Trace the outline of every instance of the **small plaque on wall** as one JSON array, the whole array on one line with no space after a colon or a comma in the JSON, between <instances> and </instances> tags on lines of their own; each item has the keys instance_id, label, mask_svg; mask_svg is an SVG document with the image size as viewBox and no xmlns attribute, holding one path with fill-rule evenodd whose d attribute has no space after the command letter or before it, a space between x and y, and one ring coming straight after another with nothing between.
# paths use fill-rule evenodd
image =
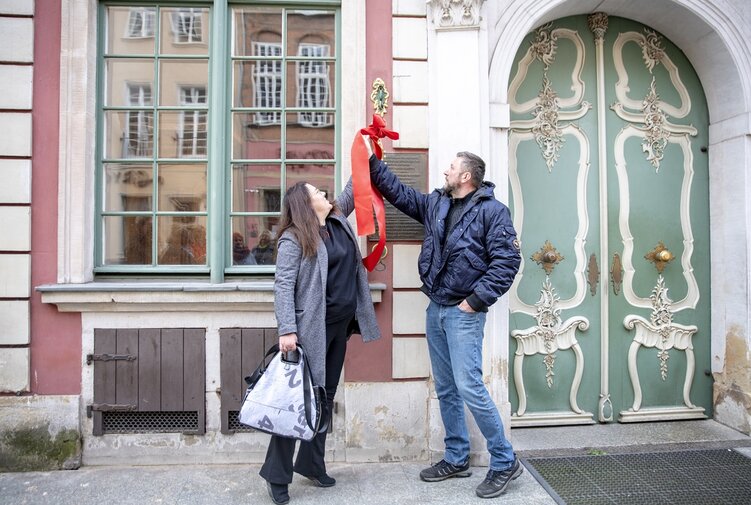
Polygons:
<instances>
[{"instance_id":1,"label":"small plaque on wall","mask_svg":"<svg viewBox=\"0 0 751 505\"><path fill-rule=\"evenodd\" d=\"M423 193L427 192L428 168L427 153L384 153L384 160L403 183ZM403 240L410 240L421 241L425 238L423 225L402 213L384 199L386 214L386 237L388 241ZM371 241L378 241L378 231L367 238Z\"/></svg>"}]
</instances>

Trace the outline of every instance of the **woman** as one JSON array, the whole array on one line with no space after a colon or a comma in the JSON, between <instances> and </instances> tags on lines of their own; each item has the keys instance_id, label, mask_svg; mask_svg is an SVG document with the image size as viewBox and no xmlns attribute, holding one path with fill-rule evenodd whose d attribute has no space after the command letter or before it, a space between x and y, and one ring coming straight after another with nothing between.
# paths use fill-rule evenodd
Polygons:
<instances>
[{"instance_id":1,"label":"woman","mask_svg":"<svg viewBox=\"0 0 751 505\"><path fill-rule=\"evenodd\" d=\"M286 352L295 350L298 342L303 346L314 383L325 387L328 399L328 412L332 411L334 397L343 365L348 337L357 324L364 342L380 338L365 270L362 263L355 235L345 217L355 209L350 182L332 206L321 191L309 184L300 181L288 190L284 199L278 240L275 285L275 310L278 326L280 351ZM326 433L319 433L311 442L302 442L294 466L292 462L295 445L295 439L272 436L260 475L266 480L270 496L276 505L289 502L288 485L292 479L293 471L306 477L319 487L332 487L336 481L327 474L324 461Z\"/></svg>"}]
</instances>

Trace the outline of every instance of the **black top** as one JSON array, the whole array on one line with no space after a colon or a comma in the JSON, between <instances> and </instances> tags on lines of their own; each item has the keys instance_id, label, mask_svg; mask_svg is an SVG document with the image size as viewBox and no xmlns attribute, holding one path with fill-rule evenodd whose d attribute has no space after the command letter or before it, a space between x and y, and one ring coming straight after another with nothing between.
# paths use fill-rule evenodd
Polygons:
<instances>
[{"instance_id":1,"label":"black top","mask_svg":"<svg viewBox=\"0 0 751 505\"><path fill-rule=\"evenodd\" d=\"M472 198L476 191L473 191L462 198L452 198L449 210L445 220L444 236L443 238L442 247L446 244L446 239L460 219L463 213L463 211L466 205Z\"/></svg>"},{"instance_id":2,"label":"black top","mask_svg":"<svg viewBox=\"0 0 751 505\"><path fill-rule=\"evenodd\" d=\"M321 227L321 234L328 253L328 270L326 292L326 323L336 322L346 318L353 318L357 305L357 284L356 280L357 270L357 257L354 243L341 223L334 219L326 219L326 225Z\"/></svg>"}]
</instances>

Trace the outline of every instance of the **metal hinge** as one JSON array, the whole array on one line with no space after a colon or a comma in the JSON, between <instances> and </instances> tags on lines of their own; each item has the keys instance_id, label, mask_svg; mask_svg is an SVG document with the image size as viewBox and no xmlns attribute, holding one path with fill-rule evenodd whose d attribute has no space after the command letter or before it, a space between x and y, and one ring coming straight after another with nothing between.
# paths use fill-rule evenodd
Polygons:
<instances>
[{"instance_id":1,"label":"metal hinge","mask_svg":"<svg viewBox=\"0 0 751 505\"><path fill-rule=\"evenodd\" d=\"M103 354L86 354L86 361L87 365L91 365L92 361L111 361L115 360L132 361L136 361L136 356L128 354L110 354L107 353Z\"/></svg>"},{"instance_id":2,"label":"metal hinge","mask_svg":"<svg viewBox=\"0 0 751 505\"><path fill-rule=\"evenodd\" d=\"M91 404L86 406L87 417L91 419L93 411L108 412L122 412L137 411L137 405L127 404Z\"/></svg>"}]
</instances>

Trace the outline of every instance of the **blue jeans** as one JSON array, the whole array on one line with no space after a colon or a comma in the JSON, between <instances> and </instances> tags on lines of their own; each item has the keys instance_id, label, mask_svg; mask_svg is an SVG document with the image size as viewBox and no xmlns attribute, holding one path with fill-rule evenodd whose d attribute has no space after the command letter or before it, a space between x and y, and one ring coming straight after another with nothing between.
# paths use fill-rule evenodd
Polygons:
<instances>
[{"instance_id":1,"label":"blue jeans","mask_svg":"<svg viewBox=\"0 0 751 505\"><path fill-rule=\"evenodd\" d=\"M441 305L431 301L427 310L427 338L435 385L445 432L445 461L458 466L466 461L470 451L469 435L465 419L464 403L468 407L487 442L487 448L490 454L490 470L504 470L512 466L515 456L510 442L506 439L500 415L487 390L482 378L482 352L483 332L486 316L483 312L467 313L455 306Z\"/></svg>"}]
</instances>

